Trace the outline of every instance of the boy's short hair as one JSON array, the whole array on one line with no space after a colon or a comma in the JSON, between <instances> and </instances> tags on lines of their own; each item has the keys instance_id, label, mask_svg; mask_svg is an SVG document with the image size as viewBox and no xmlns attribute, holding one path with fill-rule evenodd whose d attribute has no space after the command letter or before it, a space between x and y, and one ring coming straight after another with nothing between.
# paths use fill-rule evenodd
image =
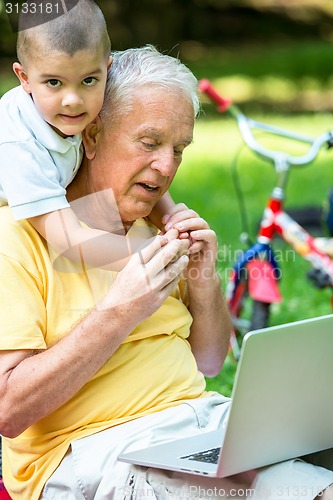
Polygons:
<instances>
[{"instance_id":1,"label":"boy's short hair","mask_svg":"<svg viewBox=\"0 0 333 500\"><path fill-rule=\"evenodd\" d=\"M25 29L29 24L28 14L21 14L19 21L19 27L17 41L17 56L19 61L22 65L27 64L41 53L46 55L52 52L62 52L71 56L80 50L96 50L101 47L107 59L111 49L111 45L104 16L101 10L93 0L79 0L73 8L65 13L51 20L45 16L37 26Z\"/></svg>"}]
</instances>

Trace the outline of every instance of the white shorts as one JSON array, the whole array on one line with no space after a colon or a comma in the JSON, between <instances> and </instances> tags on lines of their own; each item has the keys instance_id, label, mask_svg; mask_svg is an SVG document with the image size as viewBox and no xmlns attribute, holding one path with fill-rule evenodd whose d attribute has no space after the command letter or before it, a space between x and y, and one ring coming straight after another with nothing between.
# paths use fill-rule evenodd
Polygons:
<instances>
[{"instance_id":1,"label":"white shorts","mask_svg":"<svg viewBox=\"0 0 333 500\"><path fill-rule=\"evenodd\" d=\"M313 500L321 490L333 483L333 472L300 460L292 460L262 469L221 479L205 477L132 465L117 461L117 457L120 453L200 433L216 429L228 410L229 400L220 395L215 395L210 397L193 400L161 412L146 416L73 442L62 462L45 485L41 499L58 500L141 500L228 498L241 500L247 498L258 500Z\"/></svg>"}]
</instances>

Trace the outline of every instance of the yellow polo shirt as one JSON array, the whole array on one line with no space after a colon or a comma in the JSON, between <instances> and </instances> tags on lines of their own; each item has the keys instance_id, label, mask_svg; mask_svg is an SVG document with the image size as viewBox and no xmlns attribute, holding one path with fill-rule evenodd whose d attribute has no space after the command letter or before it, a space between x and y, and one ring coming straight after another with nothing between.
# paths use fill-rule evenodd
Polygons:
<instances>
[{"instance_id":1,"label":"yellow polo shirt","mask_svg":"<svg viewBox=\"0 0 333 500\"><path fill-rule=\"evenodd\" d=\"M184 400L206 396L204 376L199 371L187 340L192 319L183 301L179 287L157 311L132 332L114 354L87 384L68 402L50 415L31 426L15 439L3 438L3 458L4 480L13 499L37 500L45 483L63 458L71 441L95 433L104 429L178 404ZM27 221L13 221L9 207L1 207L0 212L1 242L0 249L0 350L29 349L47 349L69 333L82 318L92 310L109 288L116 273L95 269L87 271L65 259L57 260L56 270L53 265L46 244ZM151 228L142 220L138 220L136 226L141 225L148 237L152 236Z\"/></svg>"}]
</instances>

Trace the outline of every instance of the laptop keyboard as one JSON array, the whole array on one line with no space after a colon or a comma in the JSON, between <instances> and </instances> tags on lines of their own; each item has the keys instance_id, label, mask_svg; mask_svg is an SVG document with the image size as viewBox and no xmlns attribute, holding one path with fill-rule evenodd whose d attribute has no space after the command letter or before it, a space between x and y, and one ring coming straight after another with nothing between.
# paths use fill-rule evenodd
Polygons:
<instances>
[{"instance_id":1,"label":"laptop keyboard","mask_svg":"<svg viewBox=\"0 0 333 500\"><path fill-rule=\"evenodd\" d=\"M221 448L219 447L195 453L185 456L179 457L182 459L187 459L202 462L217 464L218 462L220 452Z\"/></svg>"}]
</instances>

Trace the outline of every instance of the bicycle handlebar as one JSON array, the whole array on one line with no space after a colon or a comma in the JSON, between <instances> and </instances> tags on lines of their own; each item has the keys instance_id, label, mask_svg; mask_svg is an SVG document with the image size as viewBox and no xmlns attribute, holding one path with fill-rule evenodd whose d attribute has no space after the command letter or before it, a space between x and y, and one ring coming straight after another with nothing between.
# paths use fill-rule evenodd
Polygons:
<instances>
[{"instance_id":1,"label":"bicycle handlebar","mask_svg":"<svg viewBox=\"0 0 333 500\"><path fill-rule=\"evenodd\" d=\"M225 98L219 94L217 92L211 84L209 80L205 79L203 79L199 81L199 90L204 93L216 104L218 111L223 112L227 111L230 106L232 102L230 98Z\"/></svg>"},{"instance_id":2,"label":"bicycle handlebar","mask_svg":"<svg viewBox=\"0 0 333 500\"><path fill-rule=\"evenodd\" d=\"M203 79L199 81L199 90L205 94L216 105L218 112L224 112L228 111L237 121L240 132L245 142L250 149L265 159L272 161L276 168L286 169L290 166L303 166L313 161L318 154L321 148L325 143L329 147L333 147L333 135L331 131L322 134L315 138L312 138L283 129L266 124L246 117L236 105L232 103L232 100L221 96L207 79ZM266 148L259 144L252 132L252 129L259 129L269 133L304 143L310 144L310 148L305 155L294 156L287 153Z\"/></svg>"}]
</instances>

